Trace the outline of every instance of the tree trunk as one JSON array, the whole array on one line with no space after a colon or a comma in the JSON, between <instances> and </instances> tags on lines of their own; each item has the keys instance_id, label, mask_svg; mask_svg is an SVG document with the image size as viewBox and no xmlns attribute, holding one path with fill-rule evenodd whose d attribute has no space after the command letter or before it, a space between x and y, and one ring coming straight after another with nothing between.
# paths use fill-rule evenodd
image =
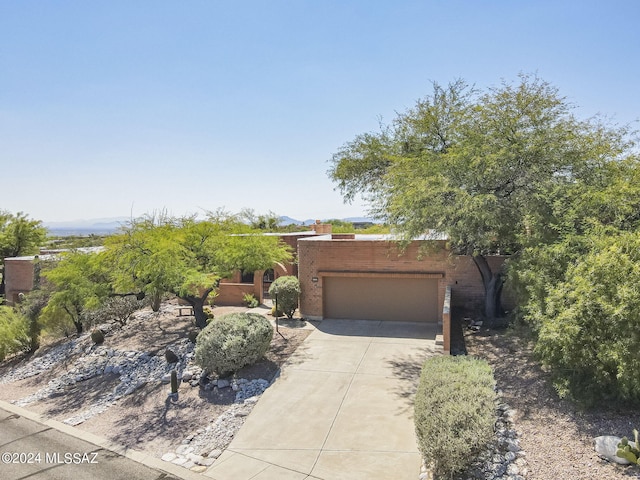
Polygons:
<instances>
[{"instance_id":1,"label":"tree trunk","mask_svg":"<svg viewBox=\"0 0 640 480\"><path fill-rule=\"evenodd\" d=\"M71 312L69 308L65 306L64 308L68 314L71 318L72 322L75 326L77 335L79 335L83 333L83 328L81 310L76 309L77 313L77 317Z\"/></svg>"},{"instance_id":2,"label":"tree trunk","mask_svg":"<svg viewBox=\"0 0 640 480\"><path fill-rule=\"evenodd\" d=\"M481 255L473 255L473 259L481 275L485 292L484 309L484 316L490 324L497 318L503 315L503 311L501 301L501 296L504 280L502 271L492 272L486 258Z\"/></svg>"},{"instance_id":3,"label":"tree trunk","mask_svg":"<svg viewBox=\"0 0 640 480\"><path fill-rule=\"evenodd\" d=\"M204 310L205 303L208 296L214 288L205 289L200 297L196 296L187 295L178 297L189 303L189 305L193 308L195 320L196 327L202 329L206 327L208 322L208 318Z\"/></svg>"}]
</instances>

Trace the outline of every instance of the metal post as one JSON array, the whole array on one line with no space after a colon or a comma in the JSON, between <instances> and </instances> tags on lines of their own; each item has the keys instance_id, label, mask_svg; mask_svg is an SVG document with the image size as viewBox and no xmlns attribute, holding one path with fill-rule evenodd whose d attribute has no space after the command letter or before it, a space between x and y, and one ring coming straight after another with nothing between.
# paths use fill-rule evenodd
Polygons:
<instances>
[{"instance_id":1,"label":"metal post","mask_svg":"<svg viewBox=\"0 0 640 480\"><path fill-rule=\"evenodd\" d=\"M276 333L278 333L282 338L286 340L286 338L279 332L279 328L278 321L279 317L277 296L278 292L277 287L274 289L275 301L275 313L276 317L275 319L276 329Z\"/></svg>"}]
</instances>

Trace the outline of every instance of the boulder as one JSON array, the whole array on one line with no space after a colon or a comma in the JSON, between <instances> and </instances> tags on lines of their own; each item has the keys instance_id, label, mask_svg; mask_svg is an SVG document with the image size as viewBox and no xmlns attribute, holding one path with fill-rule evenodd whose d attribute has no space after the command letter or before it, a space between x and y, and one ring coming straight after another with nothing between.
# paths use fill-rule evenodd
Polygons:
<instances>
[{"instance_id":1,"label":"boulder","mask_svg":"<svg viewBox=\"0 0 640 480\"><path fill-rule=\"evenodd\" d=\"M623 465L627 465L631 462L616 455L618 445L622 438L615 436L599 436L594 439L595 446L595 450L603 459ZM629 442L632 446L635 442Z\"/></svg>"}]
</instances>

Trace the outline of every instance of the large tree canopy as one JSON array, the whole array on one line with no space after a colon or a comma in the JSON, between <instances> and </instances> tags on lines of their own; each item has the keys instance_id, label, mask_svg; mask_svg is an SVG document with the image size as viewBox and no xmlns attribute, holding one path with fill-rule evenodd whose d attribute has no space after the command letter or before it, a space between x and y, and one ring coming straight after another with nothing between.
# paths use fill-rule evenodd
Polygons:
<instances>
[{"instance_id":1,"label":"large tree canopy","mask_svg":"<svg viewBox=\"0 0 640 480\"><path fill-rule=\"evenodd\" d=\"M417 102L414 108L398 115L391 125L382 126L380 132L360 135L346 144L333 156L329 174L348 201L360 194L369 202L372 214L394 226L407 239L421 235L433 228L449 235L452 252L473 255L485 285L485 315L490 318L499 315L503 271L492 272L484 256L494 253L512 254L533 243L557 239L562 229L580 227L599 209L607 209L592 193L613 188L602 181L607 175L617 178L637 174L638 159L632 155L626 130L609 126L595 120L580 121L572 113L571 106L551 84L523 74L517 84L504 83L481 93L460 80L443 87L435 83L431 95ZM617 215L637 216L638 192L634 194L631 207L621 191L610 192L617 200ZM565 211L568 199L579 198L590 211Z\"/></svg>"},{"instance_id":2,"label":"large tree canopy","mask_svg":"<svg viewBox=\"0 0 640 480\"><path fill-rule=\"evenodd\" d=\"M220 279L230 276L234 270L258 270L270 268L278 262L288 261L291 257L287 247L274 236L266 236L250 228L233 215L212 214L207 221L197 221L193 218L168 218L164 216L149 217L133 222L119 235L110 238L106 244L108 256L114 268L114 287L116 293L143 293L157 299L164 293L171 293L183 299L193 307L197 326L204 328L207 318L203 308L210 293L215 290Z\"/></svg>"}]
</instances>

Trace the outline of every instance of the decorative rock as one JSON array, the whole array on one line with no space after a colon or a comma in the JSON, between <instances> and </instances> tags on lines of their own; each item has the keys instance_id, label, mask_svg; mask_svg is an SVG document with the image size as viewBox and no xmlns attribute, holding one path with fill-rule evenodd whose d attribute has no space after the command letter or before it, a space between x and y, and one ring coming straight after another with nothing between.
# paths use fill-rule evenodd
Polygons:
<instances>
[{"instance_id":1,"label":"decorative rock","mask_svg":"<svg viewBox=\"0 0 640 480\"><path fill-rule=\"evenodd\" d=\"M187 444L183 444L176 448L176 450L175 450L178 455L182 455L186 456L186 455L195 451L195 448Z\"/></svg>"},{"instance_id":2,"label":"decorative rock","mask_svg":"<svg viewBox=\"0 0 640 480\"><path fill-rule=\"evenodd\" d=\"M199 465L207 466L211 466L214 463L215 459L213 458L203 458L203 459L196 462Z\"/></svg>"},{"instance_id":3,"label":"decorative rock","mask_svg":"<svg viewBox=\"0 0 640 480\"><path fill-rule=\"evenodd\" d=\"M594 439L595 445L595 450L599 455L607 460L623 465L627 465L631 462L616 455L618 443L621 441L621 438L616 436L599 436ZM633 446L635 442L628 442Z\"/></svg>"},{"instance_id":4,"label":"decorative rock","mask_svg":"<svg viewBox=\"0 0 640 480\"><path fill-rule=\"evenodd\" d=\"M179 360L179 358L171 349L167 348L165 352L165 358L168 364L177 363Z\"/></svg>"},{"instance_id":5,"label":"decorative rock","mask_svg":"<svg viewBox=\"0 0 640 480\"><path fill-rule=\"evenodd\" d=\"M206 471L208 466L196 465L192 467L191 466L190 470L196 473L202 473Z\"/></svg>"},{"instance_id":6,"label":"decorative rock","mask_svg":"<svg viewBox=\"0 0 640 480\"><path fill-rule=\"evenodd\" d=\"M223 451L219 449L214 449L206 456L209 458L217 459L221 454L222 456Z\"/></svg>"},{"instance_id":7,"label":"decorative rock","mask_svg":"<svg viewBox=\"0 0 640 480\"><path fill-rule=\"evenodd\" d=\"M179 456L178 457L174 459L171 463L175 464L176 465L183 466L187 461L187 459L185 457Z\"/></svg>"},{"instance_id":8,"label":"decorative rock","mask_svg":"<svg viewBox=\"0 0 640 480\"><path fill-rule=\"evenodd\" d=\"M160 459L166 462L171 462L177 458L177 456L175 453L169 452L160 457L162 458Z\"/></svg>"},{"instance_id":9,"label":"decorative rock","mask_svg":"<svg viewBox=\"0 0 640 480\"><path fill-rule=\"evenodd\" d=\"M188 459L196 464L197 464L205 458L201 455L198 455L193 453L188 453L186 456Z\"/></svg>"},{"instance_id":10,"label":"decorative rock","mask_svg":"<svg viewBox=\"0 0 640 480\"><path fill-rule=\"evenodd\" d=\"M193 373L190 371L184 371L182 375L182 381L186 382L190 381L193 377Z\"/></svg>"}]
</instances>

